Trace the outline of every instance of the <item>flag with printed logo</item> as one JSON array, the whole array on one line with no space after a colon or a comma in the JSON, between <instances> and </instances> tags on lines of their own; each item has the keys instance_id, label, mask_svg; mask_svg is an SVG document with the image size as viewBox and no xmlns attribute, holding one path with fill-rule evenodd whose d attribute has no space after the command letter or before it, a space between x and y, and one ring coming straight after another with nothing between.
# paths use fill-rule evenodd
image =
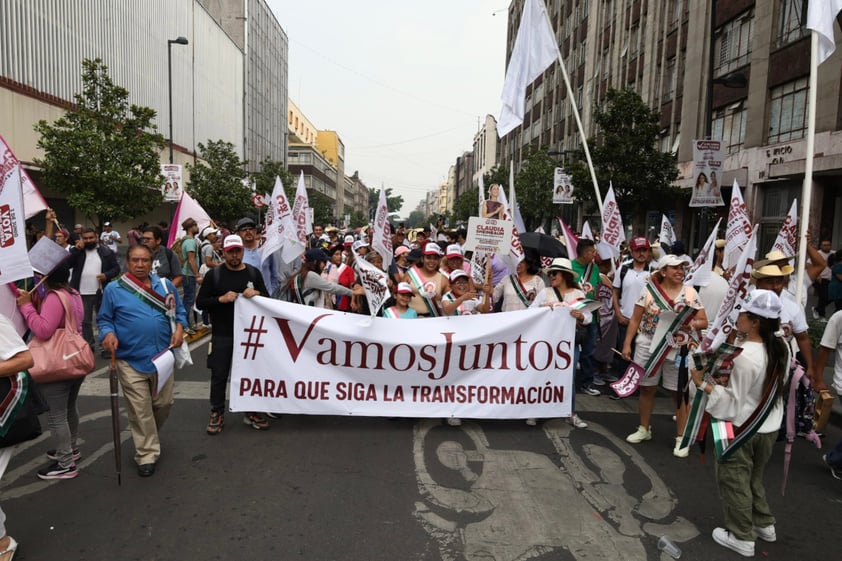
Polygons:
<instances>
[{"instance_id":1,"label":"flag with printed logo","mask_svg":"<svg viewBox=\"0 0 842 561\"><path fill-rule=\"evenodd\" d=\"M613 188L613 184L610 183L609 189L603 202L602 223L601 237L598 245L611 252L612 256L616 258L620 256L620 245L625 239L625 234L621 214L617 204Z\"/></svg>"},{"instance_id":2,"label":"flag with printed logo","mask_svg":"<svg viewBox=\"0 0 842 561\"><path fill-rule=\"evenodd\" d=\"M23 195L20 163L8 146L4 141L0 148L0 285L31 277L33 270L29 259L26 238L26 219Z\"/></svg>"},{"instance_id":3,"label":"flag with printed logo","mask_svg":"<svg viewBox=\"0 0 842 561\"><path fill-rule=\"evenodd\" d=\"M726 227L726 235L723 262L723 269L728 270L735 266L752 233L752 226L739 185L735 179L733 183L733 187Z\"/></svg>"},{"instance_id":4,"label":"flag with printed logo","mask_svg":"<svg viewBox=\"0 0 842 561\"><path fill-rule=\"evenodd\" d=\"M376 211L374 224L371 241L372 248L382 255L384 268L387 272L393 260L393 253L387 200L385 187L381 184L378 205Z\"/></svg>"},{"instance_id":5,"label":"flag with printed logo","mask_svg":"<svg viewBox=\"0 0 842 561\"><path fill-rule=\"evenodd\" d=\"M296 228L297 238L307 247L308 235L313 231L312 224L312 216L305 184L303 171L301 171L298 182L292 209L292 215Z\"/></svg>"},{"instance_id":6,"label":"flag with printed logo","mask_svg":"<svg viewBox=\"0 0 842 561\"><path fill-rule=\"evenodd\" d=\"M788 256L796 255L798 243L798 227L797 198L793 202L782 226L771 249L772 251L777 250Z\"/></svg>"},{"instance_id":7,"label":"flag with printed logo","mask_svg":"<svg viewBox=\"0 0 842 561\"><path fill-rule=\"evenodd\" d=\"M276 179L265 217L265 224L264 241L260 248L261 264L279 249L281 253L282 260L286 263L290 263L303 254L306 248L306 242L302 242L298 237L297 228L293 218L291 207L285 193L280 177L276 176Z\"/></svg>"},{"instance_id":8,"label":"flag with printed logo","mask_svg":"<svg viewBox=\"0 0 842 561\"><path fill-rule=\"evenodd\" d=\"M667 216L662 214L661 229L660 227L659 241L662 246L672 246L677 240L672 224Z\"/></svg>"}]
</instances>

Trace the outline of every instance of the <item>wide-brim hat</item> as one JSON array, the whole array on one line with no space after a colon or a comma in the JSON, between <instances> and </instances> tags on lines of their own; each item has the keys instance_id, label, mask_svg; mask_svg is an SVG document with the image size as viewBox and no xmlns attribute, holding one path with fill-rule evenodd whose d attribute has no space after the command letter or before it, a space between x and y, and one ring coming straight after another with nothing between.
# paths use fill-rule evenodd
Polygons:
<instances>
[{"instance_id":1,"label":"wide-brim hat","mask_svg":"<svg viewBox=\"0 0 842 561\"><path fill-rule=\"evenodd\" d=\"M779 265L767 264L757 268L755 263L755 267L752 271L751 275L753 279L774 278L785 277L792 273L795 269L791 266L787 265L783 267L777 266Z\"/></svg>"},{"instance_id":2,"label":"wide-brim hat","mask_svg":"<svg viewBox=\"0 0 842 561\"><path fill-rule=\"evenodd\" d=\"M777 263L783 261L789 261L795 258L797 255L787 255L779 250L772 250L765 255L765 259L755 261L754 265L755 269L763 267L767 265ZM790 268L790 272L784 274L789 274L794 271L794 268L788 265L786 265L781 269Z\"/></svg>"},{"instance_id":3,"label":"wide-brim hat","mask_svg":"<svg viewBox=\"0 0 842 561\"><path fill-rule=\"evenodd\" d=\"M573 270L570 259L562 257L556 257L545 270L546 273L555 272L565 272L573 275L574 280L578 280L579 274Z\"/></svg>"}]
</instances>

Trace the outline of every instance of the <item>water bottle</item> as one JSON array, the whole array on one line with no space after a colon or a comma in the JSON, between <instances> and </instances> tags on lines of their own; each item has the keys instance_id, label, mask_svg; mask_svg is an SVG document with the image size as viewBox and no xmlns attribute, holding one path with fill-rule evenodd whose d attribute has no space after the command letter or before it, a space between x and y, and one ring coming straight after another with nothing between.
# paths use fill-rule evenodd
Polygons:
<instances>
[{"instance_id":1,"label":"water bottle","mask_svg":"<svg viewBox=\"0 0 842 561\"><path fill-rule=\"evenodd\" d=\"M679 559L681 555L682 551L669 537L665 535L660 538L657 544L658 550L666 553L670 556L675 559Z\"/></svg>"}]
</instances>

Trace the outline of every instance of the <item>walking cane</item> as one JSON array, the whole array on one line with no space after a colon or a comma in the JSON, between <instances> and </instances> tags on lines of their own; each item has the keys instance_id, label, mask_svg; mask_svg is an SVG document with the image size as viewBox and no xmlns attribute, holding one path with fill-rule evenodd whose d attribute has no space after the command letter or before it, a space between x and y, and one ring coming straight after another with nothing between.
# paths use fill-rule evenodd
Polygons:
<instances>
[{"instance_id":1,"label":"walking cane","mask_svg":"<svg viewBox=\"0 0 842 561\"><path fill-rule=\"evenodd\" d=\"M121 449L120 426L119 398L115 351L111 350L109 381L110 379L111 410L114 447L115 463L118 485L121 486Z\"/></svg>"}]
</instances>

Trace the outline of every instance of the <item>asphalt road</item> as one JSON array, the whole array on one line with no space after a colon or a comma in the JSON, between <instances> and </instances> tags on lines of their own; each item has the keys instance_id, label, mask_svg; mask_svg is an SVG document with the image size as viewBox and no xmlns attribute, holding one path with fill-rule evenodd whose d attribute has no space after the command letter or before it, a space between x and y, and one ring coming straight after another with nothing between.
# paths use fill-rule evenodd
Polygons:
<instances>
[{"instance_id":1,"label":"asphalt road","mask_svg":"<svg viewBox=\"0 0 842 561\"><path fill-rule=\"evenodd\" d=\"M518 421L479 422L451 428L436 420L292 416L273 421L270 431L258 432L242 424L240 414L227 414L224 433L211 438L205 434L208 411L208 372L204 367L206 345L199 343L193 351L195 366L177 373L176 404L162 432L163 454L156 475L142 480L136 473L130 436L124 431L122 486L117 485L111 439L107 373L100 370L86 379L80 401L82 445L81 475L72 480L43 482L34 475L51 443L48 433L20 448L0 483L0 501L7 516L7 531L21 543L16 560L327 560L360 561L667 559L655 547L660 535L670 535L683 551L682 559L729 560L740 556L713 543L709 532L723 520L714 480L712 448L703 464L696 448L685 461L671 456L673 426L668 397L659 397L653 440L633 447L623 440L636 426L636 402L577 396L577 406L590 427L581 431L555 419L530 427ZM795 444L786 497L780 495L784 448L780 444L767 469L767 489L777 520L778 543L757 542L757 557L786 560L827 557L831 531L842 505L842 481L834 480L821 462L821 453L800 438ZM838 427L830 427L825 449L842 436Z\"/></svg>"}]
</instances>

